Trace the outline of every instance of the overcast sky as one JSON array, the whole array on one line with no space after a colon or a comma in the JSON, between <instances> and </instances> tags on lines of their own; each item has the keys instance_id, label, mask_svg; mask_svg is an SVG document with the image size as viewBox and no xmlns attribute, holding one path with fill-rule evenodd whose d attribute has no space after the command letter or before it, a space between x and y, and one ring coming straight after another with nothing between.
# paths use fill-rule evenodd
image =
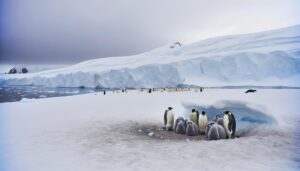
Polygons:
<instances>
[{"instance_id":1,"label":"overcast sky","mask_svg":"<svg viewBox=\"0 0 300 171\"><path fill-rule=\"evenodd\" d=\"M0 0L0 63L75 63L89 59L113 56L120 56L136 54L176 41L181 41L185 44L201 40L210 37L222 35L245 33L260 31L300 24L300 0L294 0Z\"/></svg>"}]
</instances>

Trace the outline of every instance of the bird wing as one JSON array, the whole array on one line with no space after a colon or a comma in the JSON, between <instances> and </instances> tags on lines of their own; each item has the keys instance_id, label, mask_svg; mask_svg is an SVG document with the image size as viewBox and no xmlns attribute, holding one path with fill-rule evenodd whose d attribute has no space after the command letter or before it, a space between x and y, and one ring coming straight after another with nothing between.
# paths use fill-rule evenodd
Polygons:
<instances>
[{"instance_id":1,"label":"bird wing","mask_svg":"<svg viewBox=\"0 0 300 171\"><path fill-rule=\"evenodd\" d=\"M168 110L166 110L164 114L164 125L168 124L167 123L167 114Z\"/></svg>"}]
</instances>

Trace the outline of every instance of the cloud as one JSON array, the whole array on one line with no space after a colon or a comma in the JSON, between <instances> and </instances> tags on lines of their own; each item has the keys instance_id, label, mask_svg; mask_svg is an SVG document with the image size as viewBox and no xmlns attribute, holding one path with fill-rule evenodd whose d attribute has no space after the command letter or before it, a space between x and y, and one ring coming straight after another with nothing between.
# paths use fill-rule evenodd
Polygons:
<instances>
[{"instance_id":1,"label":"cloud","mask_svg":"<svg viewBox=\"0 0 300 171\"><path fill-rule=\"evenodd\" d=\"M46 0L2 0L0 12L0 62L29 63L73 63L93 58L129 55L140 53L171 42L179 40L188 43L215 36L230 34L235 34L259 31L282 27L300 23L299 10L295 8L300 6L300 2L296 0L264 0L260 1L246 0L230 0L226 1L218 0L189 0L185 1L177 0L164 0L160 1L140 0Z\"/></svg>"}]
</instances>

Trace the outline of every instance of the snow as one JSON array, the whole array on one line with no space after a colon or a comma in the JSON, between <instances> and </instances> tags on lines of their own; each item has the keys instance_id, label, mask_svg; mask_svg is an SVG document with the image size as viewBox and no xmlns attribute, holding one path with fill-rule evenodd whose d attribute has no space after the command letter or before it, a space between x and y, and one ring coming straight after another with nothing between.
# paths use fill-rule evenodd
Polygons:
<instances>
[{"instance_id":1,"label":"snow","mask_svg":"<svg viewBox=\"0 0 300 171\"><path fill-rule=\"evenodd\" d=\"M243 89L205 89L202 93L193 91L181 92L155 92L151 94L129 89L127 93L115 93L108 91L106 95L99 93L93 93L66 97L46 98L24 102L0 103L0 151L0 164L4 163L5 171L36 171L93 170L223 170L297 170L297 163L295 159L299 153L299 147L295 140L299 118L299 106L300 90L294 89L259 89L256 93L245 94ZM242 137L229 140L210 141L202 140L194 140L186 137L182 140L163 140L155 139L155 132L143 135L143 129L149 125L163 126L163 113L168 106L173 106L175 117L182 116L187 117L190 110L194 107L206 110L210 118L216 113L229 108L234 114L237 119L238 131ZM245 116L270 122L262 123L248 122L244 120Z\"/></svg>"},{"instance_id":2,"label":"snow","mask_svg":"<svg viewBox=\"0 0 300 171\"><path fill-rule=\"evenodd\" d=\"M39 85L53 87L77 87L81 86L90 87L94 87L98 86L108 88L132 87L136 88L141 87L174 87L180 84L190 84L204 86L245 85L251 85L292 86L300 86L299 76L300 74L300 25L291 27L269 31L249 34L225 36L213 38L190 44L186 44L172 48L168 45L141 54L130 56L101 58L85 61L68 67L28 74L0 75L0 85Z\"/></svg>"}]
</instances>

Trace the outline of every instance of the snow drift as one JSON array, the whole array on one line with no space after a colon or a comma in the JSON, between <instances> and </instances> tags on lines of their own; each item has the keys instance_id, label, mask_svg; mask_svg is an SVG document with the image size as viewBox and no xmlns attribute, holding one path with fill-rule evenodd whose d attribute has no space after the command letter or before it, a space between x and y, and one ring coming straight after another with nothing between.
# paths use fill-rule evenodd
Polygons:
<instances>
[{"instance_id":1,"label":"snow drift","mask_svg":"<svg viewBox=\"0 0 300 171\"><path fill-rule=\"evenodd\" d=\"M144 171L149 170L180 171L206 170L245 171L262 170L283 171L298 170L299 158L299 131L299 103L300 93L299 89L261 89L257 93L245 94L243 89L205 89L202 93L193 91L185 92L160 92L156 91L150 94L136 90L130 90L126 93L115 93L108 91L106 95L99 93L93 93L75 96L48 98L9 103L0 103L0 168L6 171L64 171L68 170L77 171L121 170L126 171L139 170ZM168 132L168 138L156 138L156 131L152 137L146 131L153 128L161 128L163 124L163 114L168 105L173 107L175 118L189 114L192 108L207 111L209 118L228 109L233 112L237 120L237 133L242 137L229 140L206 141L204 136L197 136L198 140L182 135L180 139L170 138L170 135L178 135L173 132Z\"/></svg>"},{"instance_id":2,"label":"snow drift","mask_svg":"<svg viewBox=\"0 0 300 171\"><path fill-rule=\"evenodd\" d=\"M130 87L134 88L143 87L175 87L181 84L185 84L205 86L248 85L273 86L300 86L300 25L291 27L269 31L249 34L225 36L213 38L186 45L176 46L172 48L168 45L137 55L121 57L113 57L96 59L87 61L71 66L60 69L51 70L35 73L23 75L4 75L0 76L0 85L34 85L54 87L80 87L78 86L111 88Z\"/></svg>"}]
</instances>

